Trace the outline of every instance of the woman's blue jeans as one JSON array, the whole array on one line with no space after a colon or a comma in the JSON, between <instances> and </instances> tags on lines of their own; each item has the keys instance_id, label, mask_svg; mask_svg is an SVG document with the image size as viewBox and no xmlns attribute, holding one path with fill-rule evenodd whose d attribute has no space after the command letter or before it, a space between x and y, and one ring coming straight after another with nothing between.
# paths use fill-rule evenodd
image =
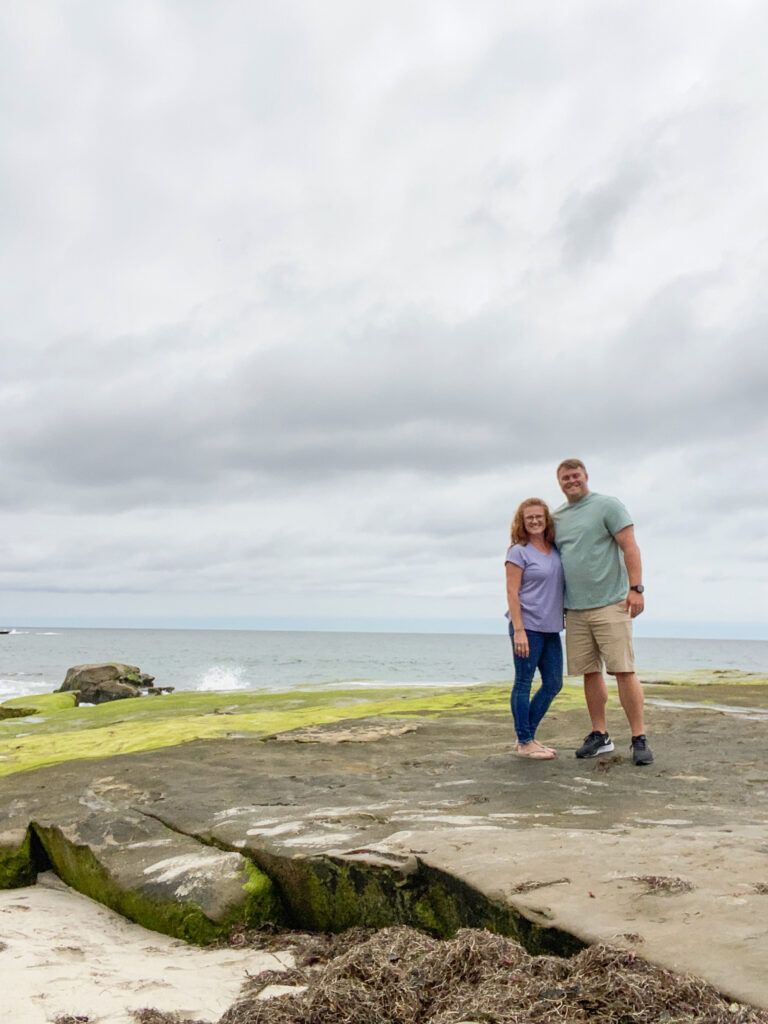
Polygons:
<instances>
[{"instance_id":1,"label":"woman's blue jeans","mask_svg":"<svg viewBox=\"0 0 768 1024\"><path fill-rule=\"evenodd\" d=\"M510 700L510 704L518 741L522 746L533 741L537 729L555 697L562 689L563 667L562 645L559 633L548 633L526 630L529 643L529 656L524 658L513 653L515 668L515 680ZM531 687L537 668L541 678L541 686L531 699ZM510 636L512 640L513 629L510 624Z\"/></svg>"}]
</instances>

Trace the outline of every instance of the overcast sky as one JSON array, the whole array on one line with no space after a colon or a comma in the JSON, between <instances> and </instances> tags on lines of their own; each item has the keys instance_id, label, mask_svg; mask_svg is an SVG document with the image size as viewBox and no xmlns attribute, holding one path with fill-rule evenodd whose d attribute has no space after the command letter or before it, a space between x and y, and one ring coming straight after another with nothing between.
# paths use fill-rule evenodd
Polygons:
<instances>
[{"instance_id":1,"label":"overcast sky","mask_svg":"<svg viewBox=\"0 0 768 1024\"><path fill-rule=\"evenodd\" d=\"M381 625L504 630L503 560L511 517L519 501L534 494L557 506L556 463L573 455L586 461L593 490L620 496L632 513L645 565L648 610L638 624L646 635L768 636L768 62L768 8L761 2L581 0L391 0L387 3L233 0L6 0L0 16L0 297L2 344L0 383L0 619L5 623Z\"/></svg>"}]
</instances>

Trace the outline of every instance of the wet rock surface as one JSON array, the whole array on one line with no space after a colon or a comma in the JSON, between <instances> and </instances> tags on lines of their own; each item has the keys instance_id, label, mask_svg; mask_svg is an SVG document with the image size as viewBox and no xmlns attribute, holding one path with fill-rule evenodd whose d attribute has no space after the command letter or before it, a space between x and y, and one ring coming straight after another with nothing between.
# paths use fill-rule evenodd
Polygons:
<instances>
[{"instance_id":1,"label":"wet rock surface","mask_svg":"<svg viewBox=\"0 0 768 1024\"><path fill-rule=\"evenodd\" d=\"M0 779L0 811L6 824L0 847L17 851L34 823L32 849L41 867L49 858L64 879L83 891L82 877L95 879L91 894L102 899L106 880L138 899L132 913L139 920L143 901L155 902L163 927L174 904L224 930L238 920L271 917L285 924L336 928L356 924L415 923L440 935L453 926L487 924L527 940L530 948L599 941L623 945L664 966L702 975L725 992L767 1006L768 910L768 770L764 755L768 699L765 685L687 688L648 686L648 735L657 760L651 767L632 767L623 715L613 708L611 722L617 751L588 762L572 756L588 727L583 708L550 712L541 737L560 751L553 762L516 758L507 708L430 717L334 723L263 739L234 738L194 742L156 751L58 765Z\"/></svg>"}]
</instances>

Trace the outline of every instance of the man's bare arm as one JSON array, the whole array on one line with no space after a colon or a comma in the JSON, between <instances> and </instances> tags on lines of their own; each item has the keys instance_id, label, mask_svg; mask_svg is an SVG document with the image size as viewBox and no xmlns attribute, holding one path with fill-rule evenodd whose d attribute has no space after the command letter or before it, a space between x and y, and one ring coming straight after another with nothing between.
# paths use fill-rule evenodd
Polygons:
<instances>
[{"instance_id":1,"label":"man's bare arm","mask_svg":"<svg viewBox=\"0 0 768 1024\"><path fill-rule=\"evenodd\" d=\"M634 534L634 527L630 524L615 535L615 539L622 552L629 579L630 587L642 584L642 564L640 552ZM633 619L644 610L644 596L630 589L627 594L626 606Z\"/></svg>"}]
</instances>

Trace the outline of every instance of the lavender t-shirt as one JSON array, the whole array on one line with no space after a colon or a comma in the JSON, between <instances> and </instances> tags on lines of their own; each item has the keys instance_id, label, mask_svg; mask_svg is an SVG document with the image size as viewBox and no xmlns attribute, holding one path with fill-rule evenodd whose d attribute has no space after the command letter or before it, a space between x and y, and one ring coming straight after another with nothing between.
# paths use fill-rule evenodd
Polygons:
<instances>
[{"instance_id":1,"label":"lavender t-shirt","mask_svg":"<svg viewBox=\"0 0 768 1024\"><path fill-rule=\"evenodd\" d=\"M563 628L564 577L560 557L555 547L551 546L550 553L546 554L530 544L515 544L507 552L506 561L522 568L523 574L519 594L524 628L540 632L560 632Z\"/></svg>"}]
</instances>

